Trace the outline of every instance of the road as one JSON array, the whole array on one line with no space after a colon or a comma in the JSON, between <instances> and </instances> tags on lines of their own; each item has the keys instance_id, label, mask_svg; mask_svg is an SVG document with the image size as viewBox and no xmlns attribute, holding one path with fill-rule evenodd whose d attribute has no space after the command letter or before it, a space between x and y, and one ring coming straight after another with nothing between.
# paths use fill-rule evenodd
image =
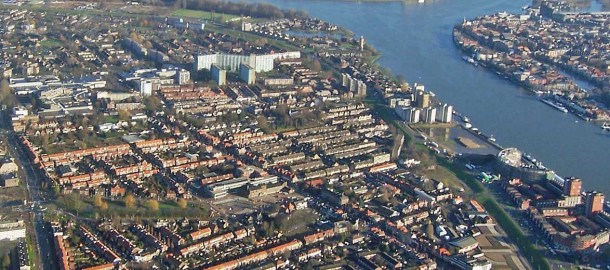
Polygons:
<instances>
[{"instance_id":1,"label":"road","mask_svg":"<svg viewBox=\"0 0 610 270\"><path fill-rule=\"evenodd\" d=\"M20 169L25 180L29 200L34 205L39 205L40 203L45 201L43 192L40 188L40 181L37 181L37 174L34 170L31 163L25 154L17 136L17 135L9 132L8 137L9 149L16 162ZM43 212L36 207L33 210L33 217L34 237L36 240L36 251L40 260L35 263L39 266L34 268L45 270L57 269L56 261L52 259L51 253L53 249L48 232L45 228L43 216Z\"/></svg>"}]
</instances>

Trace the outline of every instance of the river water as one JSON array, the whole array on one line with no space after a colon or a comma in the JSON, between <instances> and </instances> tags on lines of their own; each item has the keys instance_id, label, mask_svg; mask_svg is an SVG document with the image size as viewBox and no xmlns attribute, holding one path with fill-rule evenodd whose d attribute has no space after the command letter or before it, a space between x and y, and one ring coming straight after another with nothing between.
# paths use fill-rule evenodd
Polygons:
<instances>
[{"instance_id":1,"label":"river water","mask_svg":"<svg viewBox=\"0 0 610 270\"><path fill-rule=\"evenodd\" d=\"M394 74L404 76L409 83L422 83L442 100L453 105L457 111L468 116L473 124L486 134L493 134L499 143L505 147L514 146L530 154L563 176L577 176L583 178L585 190L595 189L610 195L610 133L603 132L600 127L583 121L574 116L560 112L542 103L533 95L481 67L475 67L462 60L460 52L453 46L451 33L453 25L467 18L504 11L520 12L521 7L531 4L529 0L428 0L421 4L416 1L398 2L346 2L326 0L321 1L305 0L259 0L285 8L306 10L310 15L349 29L358 36L363 35L366 41L380 51L383 56L379 61L381 65L389 68Z\"/></svg>"}]
</instances>

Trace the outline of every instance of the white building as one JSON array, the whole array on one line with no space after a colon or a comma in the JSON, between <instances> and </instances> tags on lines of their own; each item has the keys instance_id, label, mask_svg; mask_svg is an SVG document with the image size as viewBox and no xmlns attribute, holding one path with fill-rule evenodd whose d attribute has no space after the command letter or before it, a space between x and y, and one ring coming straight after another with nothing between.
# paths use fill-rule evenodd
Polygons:
<instances>
[{"instance_id":1,"label":"white building","mask_svg":"<svg viewBox=\"0 0 610 270\"><path fill-rule=\"evenodd\" d=\"M214 54L200 55L196 56L195 65L195 70L199 70L206 69L210 70L212 65L214 64L231 71L238 71L240 64L247 64L254 68L255 72L268 72L273 70L275 61L286 59L298 59L301 57L300 52L290 52L260 55L242 55L218 53Z\"/></svg>"},{"instance_id":2,"label":"white building","mask_svg":"<svg viewBox=\"0 0 610 270\"><path fill-rule=\"evenodd\" d=\"M0 240L5 240L14 241L20 238L25 238L26 234L26 230L25 227L15 227L17 228L0 229Z\"/></svg>"},{"instance_id":3,"label":"white building","mask_svg":"<svg viewBox=\"0 0 610 270\"><path fill-rule=\"evenodd\" d=\"M352 77L348 74L344 73L342 75L342 86L346 88L356 96L362 97L367 95L366 94L367 88L366 84L362 81Z\"/></svg>"},{"instance_id":4,"label":"white building","mask_svg":"<svg viewBox=\"0 0 610 270\"><path fill-rule=\"evenodd\" d=\"M140 79L139 83L138 84L138 88L142 97L148 97L152 95L153 89L153 81L149 79Z\"/></svg>"},{"instance_id":5,"label":"white building","mask_svg":"<svg viewBox=\"0 0 610 270\"><path fill-rule=\"evenodd\" d=\"M7 174L17 172L19 167L17 165L12 158L6 157L2 157L4 158L0 159L1 164L0 167L0 174Z\"/></svg>"},{"instance_id":6,"label":"white building","mask_svg":"<svg viewBox=\"0 0 610 270\"><path fill-rule=\"evenodd\" d=\"M183 85L188 84L189 80L190 82L190 72L187 70L183 69L179 71L178 71L175 76L176 76L176 83L180 85Z\"/></svg>"},{"instance_id":7,"label":"white building","mask_svg":"<svg viewBox=\"0 0 610 270\"><path fill-rule=\"evenodd\" d=\"M399 116L403 120L408 123L417 123L420 121L421 117L420 118L421 113L421 109L414 108L410 108L399 106L398 105L395 109L396 112Z\"/></svg>"},{"instance_id":8,"label":"white building","mask_svg":"<svg viewBox=\"0 0 610 270\"><path fill-rule=\"evenodd\" d=\"M443 105L438 107L436 116L436 120L443 123L451 123L452 121L453 112L453 108L452 106L447 104L443 104Z\"/></svg>"},{"instance_id":9,"label":"white building","mask_svg":"<svg viewBox=\"0 0 610 270\"><path fill-rule=\"evenodd\" d=\"M426 107L428 108L423 109L422 120L423 122L428 123L435 123L436 119L436 108L430 107Z\"/></svg>"},{"instance_id":10,"label":"white building","mask_svg":"<svg viewBox=\"0 0 610 270\"><path fill-rule=\"evenodd\" d=\"M359 80L358 79L357 86L357 91L355 93L357 96L362 97L366 96L367 88L366 84L363 81Z\"/></svg>"},{"instance_id":11,"label":"white building","mask_svg":"<svg viewBox=\"0 0 610 270\"><path fill-rule=\"evenodd\" d=\"M29 114L27 108L26 108L22 106L17 106L13 108L12 113L12 117L18 119L20 119L28 115Z\"/></svg>"},{"instance_id":12,"label":"white building","mask_svg":"<svg viewBox=\"0 0 610 270\"><path fill-rule=\"evenodd\" d=\"M342 74L342 86L347 88L348 87L349 87L350 80L351 78L349 74L343 73Z\"/></svg>"}]
</instances>

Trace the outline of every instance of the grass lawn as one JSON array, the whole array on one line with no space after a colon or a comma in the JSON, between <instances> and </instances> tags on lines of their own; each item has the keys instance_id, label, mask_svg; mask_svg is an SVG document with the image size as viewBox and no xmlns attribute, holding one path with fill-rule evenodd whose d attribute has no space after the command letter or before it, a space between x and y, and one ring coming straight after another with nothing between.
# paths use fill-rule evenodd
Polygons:
<instances>
[{"instance_id":1,"label":"grass lawn","mask_svg":"<svg viewBox=\"0 0 610 270\"><path fill-rule=\"evenodd\" d=\"M429 178L437 180L443 183L453 191L454 193L462 195L469 198L473 196L472 190L459 179L454 173L450 171L446 168L441 166L437 166L434 170L430 170L423 173ZM460 188L464 188L464 192L459 192Z\"/></svg>"},{"instance_id":2,"label":"grass lawn","mask_svg":"<svg viewBox=\"0 0 610 270\"><path fill-rule=\"evenodd\" d=\"M40 44L42 48L50 48L59 47L61 46L61 42L59 40L53 39L46 39L48 40L41 41Z\"/></svg>"},{"instance_id":3,"label":"grass lawn","mask_svg":"<svg viewBox=\"0 0 610 270\"><path fill-rule=\"evenodd\" d=\"M233 29L225 27L221 27L211 24L206 25L206 30L225 34L231 36L243 39L250 42L254 42L258 40L265 40L268 44L290 51L302 50L300 48L292 44L282 40L277 40L272 38L261 36L251 33Z\"/></svg>"},{"instance_id":4,"label":"grass lawn","mask_svg":"<svg viewBox=\"0 0 610 270\"><path fill-rule=\"evenodd\" d=\"M1 241L0 242L0 258L4 256L6 254L13 251L13 250L17 245L18 242L17 241L13 241L3 240Z\"/></svg>"},{"instance_id":5,"label":"grass lawn","mask_svg":"<svg viewBox=\"0 0 610 270\"><path fill-rule=\"evenodd\" d=\"M107 115L102 117L100 122L107 123L118 123L119 121L120 120L118 115Z\"/></svg>"},{"instance_id":6,"label":"grass lawn","mask_svg":"<svg viewBox=\"0 0 610 270\"><path fill-rule=\"evenodd\" d=\"M155 211L148 208L147 205L148 199L137 199L136 207L130 208L127 207L122 199L116 200L111 200L103 199L108 205L108 210L101 210L93 205L93 198L86 197L74 194L62 195L56 203L56 206L81 217L91 218L96 217L106 217L111 216L118 217L133 218L137 217L144 218L173 218L184 217L204 219L209 218L209 209L203 206L190 203L188 207L184 209L180 208L175 201L158 201L159 205L159 210Z\"/></svg>"},{"instance_id":7,"label":"grass lawn","mask_svg":"<svg viewBox=\"0 0 610 270\"><path fill-rule=\"evenodd\" d=\"M194 18L201 19L206 19L210 20L215 19L222 17L225 21L241 17L237 15L236 15L221 13L215 13L204 11L184 9L178 9L170 14L171 16L182 17Z\"/></svg>"},{"instance_id":8,"label":"grass lawn","mask_svg":"<svg viewBox=\"0 0 610 270\"><path fill-rule=\"evenodd\" d=\"M12 207L16 207L22 205L25 198L25 189L23 185L18 186L20 187L16 187L6 188L0 189L0 215L4 215L11 214L19 215L19 213L12 213ZM20 181L20 184L25 182L24 181Z\"/></svg>"},{"instance_id":9,"label":"grass lawn","mask_svg":"<svg viewBox=\"0 0 610 270\"><path fill-rule=\"evenodd\" d=\"M316 221L316 215L309 210L298 210L288 215L278 215L275 221L279 222L280 231L284 234L288 236L292 236L300 234L305 232L308 230L308 226Z\"/></svg>"}]
</instances>

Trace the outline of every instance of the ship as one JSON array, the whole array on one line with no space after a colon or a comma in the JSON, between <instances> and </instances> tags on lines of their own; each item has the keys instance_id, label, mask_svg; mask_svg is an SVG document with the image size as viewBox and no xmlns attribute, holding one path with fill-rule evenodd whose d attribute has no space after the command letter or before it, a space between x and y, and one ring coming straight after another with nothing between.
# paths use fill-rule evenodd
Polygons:
<instances>
[{"instance_id":1,"label":"ship","mask_svg":"<svg viewBox=\"0 0 610 270\"><path fill-rule=\"evenodd\" d=\"M569 111L566 108L547 99L541 98L540 100L544 103L562 112L566 113Z\"/></svg>"},{"instance_id":2,"label":"ship","mask_svg":"<svg viewBox=\"0 0 610 270\"><path fill-rule=\"evenodd\" d=\"M604 131L610 131L610 124L609 124L606 122L604 122L602 126L601 126Z\"/></svg>"},{"instance_id":3,"label":"ship","mask_svg":"<svg viewBox=\"0 0 610 270\"><path fill-rule=\"evenodd\" d=\"M462 59L467 62L471 64L476 64L476 61L472 58L467 56L463 56Z\"/></svg>"}]
</instances>

